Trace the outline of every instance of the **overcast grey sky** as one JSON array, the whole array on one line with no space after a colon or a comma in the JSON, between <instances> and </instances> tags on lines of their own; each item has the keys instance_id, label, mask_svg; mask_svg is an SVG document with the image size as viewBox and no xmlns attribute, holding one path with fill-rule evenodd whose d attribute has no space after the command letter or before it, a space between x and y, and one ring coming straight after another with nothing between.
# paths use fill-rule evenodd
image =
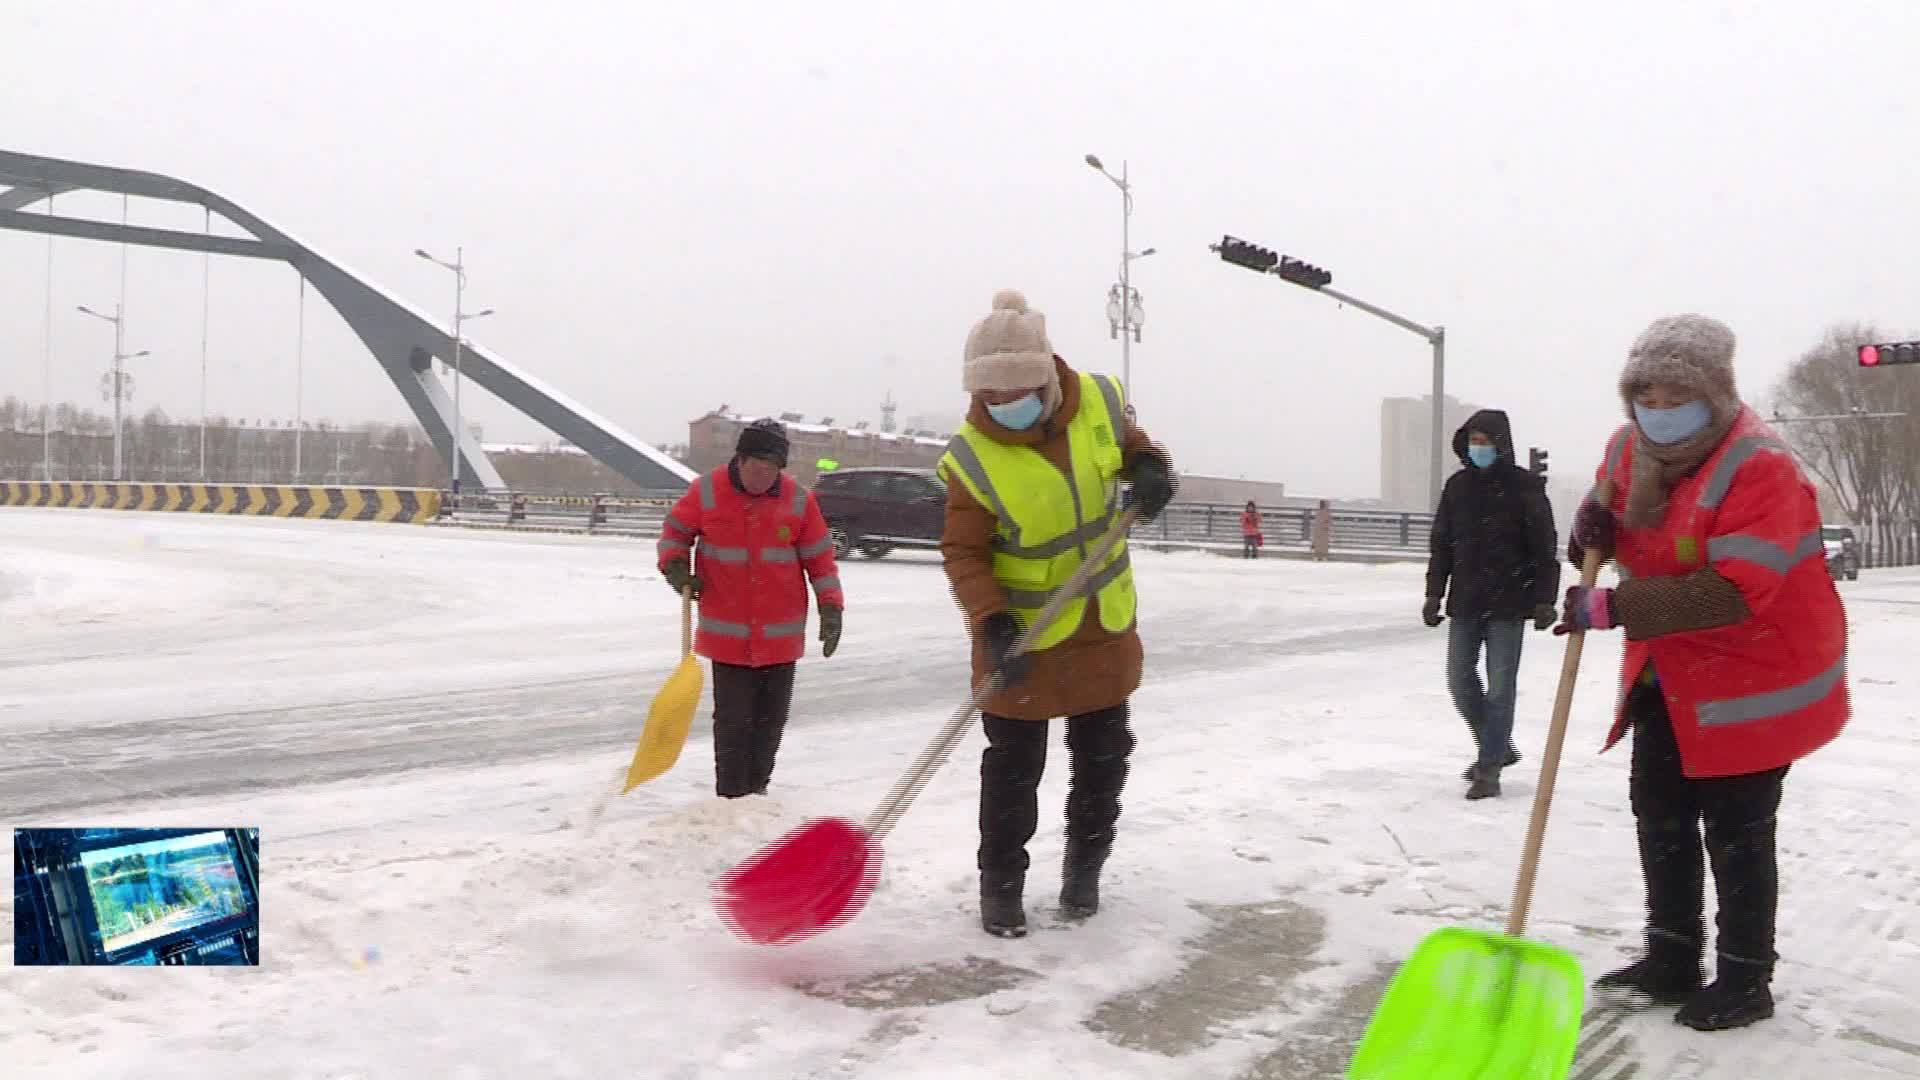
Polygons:
<instances>
[{"instance_id":1,"label":"overcast grey sky","mask_svg":"<svg viewBox=\"0 0 1920 1080\"><path fill-rule=\"evenodd\" d=\"M1081 156L1132 164L1135 241L1161 250L1135 266L1147 318L1132 366L1141 418L1187 469L1282 480L1301 493L1367 497L1377 490L1378 399L1426 392L1429 354L1420 339L1309 293L1223 265L1206 247L1226 231L1331 269L1337 287L1449 331L1449 391L1512 412L1518 444L1549 446L1556 471L1591 468L1620 412L1610 389L1630 339L1652 317L1695 309L1727 320L1739 335L1742 390L1753 400L1835 319L1920 330L1920 87L1912 76L1920 10L1911 0L1577 5L1504 2L1325 4L859 3L583 3L0 0L0 147L171 173L218 190L421 307L450 312L452 276L410 254L467 248L471 306L499 308L471 336L653 442L684 439L686 421L712 407L871 419L890 388L906 413L960 411L959 356L966 331L1000 286L1024 289L1070 363L1119 371L1103 308L1119 260L1119 195ZM227 259L212 265L211 409L235 416L292 416L297 281L291 268ZM129 258L128 347L141 350L136 406L198 414L200 256L135 249ZM78 303L111 309L119 286L117 246L56 242L53 399L99 402L112 328L72 312ZM397 395L334 313L308 294L304 411L340 421L406 416ZM40 401L46 241L0 231L0 392ZM540 429L467 396L489 440L543 437ZM198 229L199 210L134 202L134 222ZM117 221L119 198L74 196L56 208Z\"/></svg>"}]
</instances>

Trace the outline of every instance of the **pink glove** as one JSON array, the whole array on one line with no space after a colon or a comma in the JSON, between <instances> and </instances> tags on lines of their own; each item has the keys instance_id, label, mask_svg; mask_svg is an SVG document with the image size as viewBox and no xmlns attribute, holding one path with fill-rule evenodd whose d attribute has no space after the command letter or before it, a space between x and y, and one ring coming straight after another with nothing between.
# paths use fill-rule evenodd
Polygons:
<instances>
[{"instance_id":1,"label":"pink glove","mask_svg":"<svg viewBox=\"0 0 1920 1080\"><path fill-rule=\"evenodd\" d=\"M1561 624L1554 629L1555 635L1564 635L1575 631L1610 630L1615 628L1611 606L1612 589L1577 586L1568 587Z\"/></svg>"}]
</instances>

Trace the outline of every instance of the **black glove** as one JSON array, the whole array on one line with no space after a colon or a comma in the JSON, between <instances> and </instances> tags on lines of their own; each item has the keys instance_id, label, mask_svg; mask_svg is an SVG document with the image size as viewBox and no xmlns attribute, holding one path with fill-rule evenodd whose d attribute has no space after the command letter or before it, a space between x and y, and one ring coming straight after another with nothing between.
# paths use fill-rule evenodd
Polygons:
<instances>
[{"instance_id":1,"label":"black glove","mask_svg":"<svg viewBox=\"0 0 1920 1080\"><path fill-rule=\"evenodd\" d=\"M1001 611L989 616L983 621L981 629L990 671L999 675L999 689L1011 688L1025 681L1031 672L1032 656L1027 653L1008 655L1022 631L1011 612Z\"/></svg>"},{"instance_id":2,"label":"black glove","mask_svg":"<svg viewBox=\"0 0 1920 1080\"><path fill-rule=\"evenodd\" d=\"M691 599L700 600L702 584L699 578L691 573L689 562L684 559L678 559L667 564L662 572L676 595L684 594L691 588Z\"/></svg>"},{"instance_id":3,"label":"black glove","mask_svg":"<svg viewBox=\"0 0 1920 1080\"><path fill-rule=\"evenodd\" d=\"M1537 631L1545 631L1553 627L1558 620L1560 613L1558 608L1554 603L1549 602L1536 605L1533 615L1534 627Z\"/></svg>"},{"instance_id":4,"label":"black glove","mask_svg":"<svg viewBox=\"0 0 1920 1080\"><path fill-rule=\"evenodd\" d=\"M822 657L831 658L837 649L843 628L843 608L823 605L820 608L820 626L819 639L822 645Z\"/></svg>"},{"instance_id":5,"label":"black glove","mask_svg":"<svg viewBox=\"0 0 1920 1080\"><path fill-rule=\"evenodd\" d=\"M1422 616L1426 626L1430 628L1437 627L1442 623L1443 617L1441 613L1442 597L1429 596L1423 608Z\"/></svg>"},{"instance_id":6,"label":"black glove","mask_svg":"<svg viewBox=\"0 0 1920 1080\"><path fill-rule=\"evenodd\" d=\"M1175 486L1167 461L1156 453L1140 453L1126 473L1132 488L1133 504L1138 508L1142 521L1152 521L1164 510L1173 497Z\"/></svg>"}]
</instances>

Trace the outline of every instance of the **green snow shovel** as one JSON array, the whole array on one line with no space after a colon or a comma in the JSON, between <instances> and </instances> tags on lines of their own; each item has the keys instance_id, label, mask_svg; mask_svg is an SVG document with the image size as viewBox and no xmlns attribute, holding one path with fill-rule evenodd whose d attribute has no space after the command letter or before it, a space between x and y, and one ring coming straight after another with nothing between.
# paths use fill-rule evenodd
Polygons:
<instances>
[{"instance_id":1,"label":"green snow shovel","mask_svg":"<svg viewBox=\"0 0 1920 1080\"><path fill-rule=\"evenodd\" d=\"M1584 632L1570 632L1506 934L1456 927L1440 929L1425 939L1392 980L1349 1065L1347 1080L1565 1080L1572 1063L1584 1004L1584 975L1576 958L1560 948L1523 939L1584 641ZM1581 583L1591 588L1598 576L1600 554L1588 551L1582 568ZM1596 494L1606 506L1605 486Z\"/></svg>"}]
</instances>

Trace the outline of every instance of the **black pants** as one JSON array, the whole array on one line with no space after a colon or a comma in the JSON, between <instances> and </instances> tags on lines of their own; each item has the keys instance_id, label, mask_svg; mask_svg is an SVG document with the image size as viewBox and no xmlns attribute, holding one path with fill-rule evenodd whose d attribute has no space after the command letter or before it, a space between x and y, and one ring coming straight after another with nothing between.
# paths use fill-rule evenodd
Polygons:
<instances>
[{"instance_id":1,"label":"black pants","mask_svg":"<svg viewBox=\"0 0 1920 1080\"><path fill-rule=\"evenodd\" d=\"M717 795L732 798L766 791L789 713L796 666L792 663L755 668L714 662L713 666L713 738Z\"/></svg>"},{"instance_id":2,"label":"black pants","mask_svg":"<svg viewBox=\"0 0 1920 1080\"><path fill-rule=\"evenodd\" d=\"M1256 539L1250 536L1245 536L1243 539L1243 557L1249 559L1256 559L1258 556L1259 545Z\"/></svg>"},{"instance_id":3,"label":"black pants","mask_svg":"<svg viewBox=\"0 0 1920 1080\"><path fill-rule=\"evenodd\" d=\"M1646 888L1649 934L1705 951L1704 882L1706 859L1711 860L1718 898L1717 951L1721 956L1766 965L1773 965L1778 894L1776 823L1787 767L1733 777L1690 780L1683 775L1672 723L1659 689L1642 685L1631 692L1628 707L1634 728L1630 791Z\"/></svg>"},{"instance_id":4,"label":"black pants","mask_svg":"<svg viewBox=\"0 0 1920 1080\"><path fill-rule=\"evenodd\" d=\"M978 864L985 878L1008 882L1022 880L1030 862L1026 846L1036 831L1038 814L1037 794L1045 763L1050 722L1020 721L983 713L983 723L989 744L982 753ZM1066 719L1071 775L1065 809L1068 844L1104 854L1112 845L1131 753L1135 746L1127 704Z\"/></svg>"}]
</instances>

